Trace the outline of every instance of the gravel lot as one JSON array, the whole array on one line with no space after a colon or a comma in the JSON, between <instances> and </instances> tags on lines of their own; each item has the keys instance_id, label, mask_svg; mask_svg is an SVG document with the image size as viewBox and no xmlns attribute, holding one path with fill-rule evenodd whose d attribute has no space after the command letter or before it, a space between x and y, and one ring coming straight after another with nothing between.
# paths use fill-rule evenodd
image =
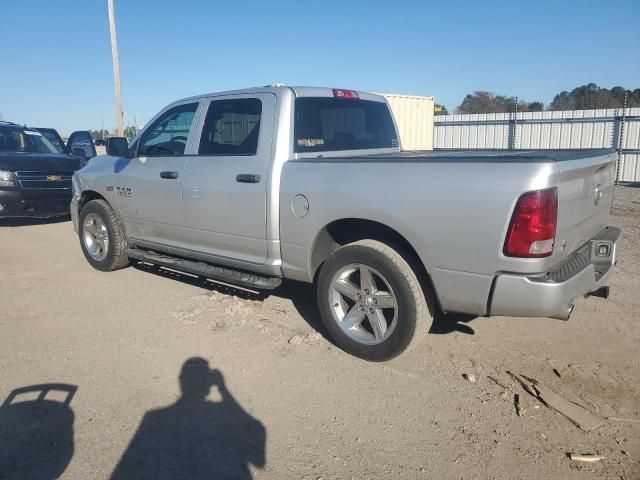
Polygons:
<instances>
[{"instance_id":1,"label":"gravel lot","mask_svg":"<svg viewBox=\"0 0 640 480\"><path fill-rule=\"evenodd\" d=\"M571 320L508 318L438 318L424 347L385 364L366 363L343 353L322 336L313 288L292 283L265 297L141 265L109 274L95 271L84 260L70 222L3 222L0 232L0 478L29 478L19 465L39 465L44 472L61 472L64 479L136 478L204 478L335 479L462 478L531 479L640 478L640 188L618 187L611 221L625 230L610 299L579 299ZM531 377L606 419L604 426L587 434L528 394L506 374L507 369ZM56 401L33 409L34 402L2 404L14 388L60 382L78 387L68 407ZM489 379L490 375L513 389L525 403L525 416L518 416L512 395ZM593 453L606 457L597 463L582 463L569 460L567 453ZM7 465L6 452L13 452L15 464Z\"/></svg>"}]
</instances>

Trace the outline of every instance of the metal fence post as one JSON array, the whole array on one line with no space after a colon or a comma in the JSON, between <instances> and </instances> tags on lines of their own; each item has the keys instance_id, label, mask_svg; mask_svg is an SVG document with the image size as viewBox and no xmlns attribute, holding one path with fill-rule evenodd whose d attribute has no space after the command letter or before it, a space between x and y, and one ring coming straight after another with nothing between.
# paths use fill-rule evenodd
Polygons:
<instances>
[{"instance_id":1,"label":"metal fence post","mask_svg":"<svg viewBox=\"0 0 640 480\"><path fill-rule=\"evenodd\" d=\"M515 112L509 112L509 117L508 140L508 150L515 150L516 121L517 123L517 98L516 96Z\"/></svg>"},{"instance_id":2,"label":"metal fence post","mask_svg":"<svg viewBox=\"0 0 640 480\"><path fill-rule=\"evenodd\" d=\"M620 146L621 142L621 129L622 121L621 123L622 116L616 115L613 119L614 123L613 128L613 132L611 148L615 149L617 153L616 170L615 184L618 184L620 178L621 156L621 150Z\"/></svg>"},{"instance_id":3,"label":"metal fence post","mask_svg":"<svg viewBox=\"0 0 640 480\"><path fill-rule=\"evenodd\" d=\"M613 142L612 147L616 148L618 156L617 160L615 184L619 183L621 174L622 152L624 145L624 134L626 110L628 95L626 90L623 103L622 115L615 117Z\"/></svg>"}]
</instances>

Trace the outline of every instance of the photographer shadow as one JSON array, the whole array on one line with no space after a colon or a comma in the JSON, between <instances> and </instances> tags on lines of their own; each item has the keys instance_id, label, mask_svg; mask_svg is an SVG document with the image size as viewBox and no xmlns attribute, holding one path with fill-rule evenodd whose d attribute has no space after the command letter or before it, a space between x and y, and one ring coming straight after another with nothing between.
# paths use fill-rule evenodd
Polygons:
<instances>
[{"instance_id":1,"label":"photographer shadow","mask_svg":"<svg viewBox=\"0 0 640 480\"><path fill-rule=\"evenodd\" d=\"M262 424L245 411L226 388L222 374L217 370L211 370L207 361L202 358L190 358L184 364L179 377L182 396L173 404L167 407L147 412L129 445L112 474L111 479L169 479L188 478L193 480L202 479L251 479L250 464L261 469L265 464L266 430ZM219 403L206 400L212 386L216 386L222 398Z\"/></svg>"}]
</instances>

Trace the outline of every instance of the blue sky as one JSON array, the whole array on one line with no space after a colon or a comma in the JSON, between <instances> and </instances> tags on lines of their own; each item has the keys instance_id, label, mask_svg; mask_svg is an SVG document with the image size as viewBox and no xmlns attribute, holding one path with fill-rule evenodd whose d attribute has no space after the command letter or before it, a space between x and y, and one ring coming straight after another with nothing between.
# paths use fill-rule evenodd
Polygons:
<instances>
[{"instance_id":1,"label":"blue sky","mask_svg":"<svg viewBox=\"0 0 640 480\"><path fill-rule=\"evenodd\" d=\"M125 124L143 123L169 102L193 94L280 82L292 85L315 85L433 96L452 111L469 91L482 90L549 103L555 93L591 82L607 87L640 88L640 0L577 1L562 0L498 1L302 1L220 2L205 0L115 0L124 108L127 113ZM114 124L113 83L106 0L32 0L4 2L0 13L0 114L4 119L37 126L54 126L67 134L76 129L113 128Z\"/></svg>"}]
</instances>

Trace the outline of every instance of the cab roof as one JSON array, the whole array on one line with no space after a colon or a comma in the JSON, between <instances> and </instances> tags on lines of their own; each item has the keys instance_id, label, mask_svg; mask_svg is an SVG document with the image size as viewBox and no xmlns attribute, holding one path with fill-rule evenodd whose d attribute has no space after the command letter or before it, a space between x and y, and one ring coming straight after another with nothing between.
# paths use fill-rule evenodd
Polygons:
<instances>
[{"instance_id":1,"label":"cab roof","mask_svg":"<svg viewBox=\"0 0 640 480\"><path fill-rule=\"evenodd\" d=\"M198 100L209 97L228 95L267 93L272 93L276 95L281 95L286 91L290 91L297 97L334 97L334 89L347 90L358 94L359 99L383 102L385 101L384 97L380 95L364 91L345 89L338 87L322 87L300 86L288 86L280 84L273 85L225 91L220 91L183 98L172 103L180 103L191 100Z\"/></svg>"}]
</instances>

